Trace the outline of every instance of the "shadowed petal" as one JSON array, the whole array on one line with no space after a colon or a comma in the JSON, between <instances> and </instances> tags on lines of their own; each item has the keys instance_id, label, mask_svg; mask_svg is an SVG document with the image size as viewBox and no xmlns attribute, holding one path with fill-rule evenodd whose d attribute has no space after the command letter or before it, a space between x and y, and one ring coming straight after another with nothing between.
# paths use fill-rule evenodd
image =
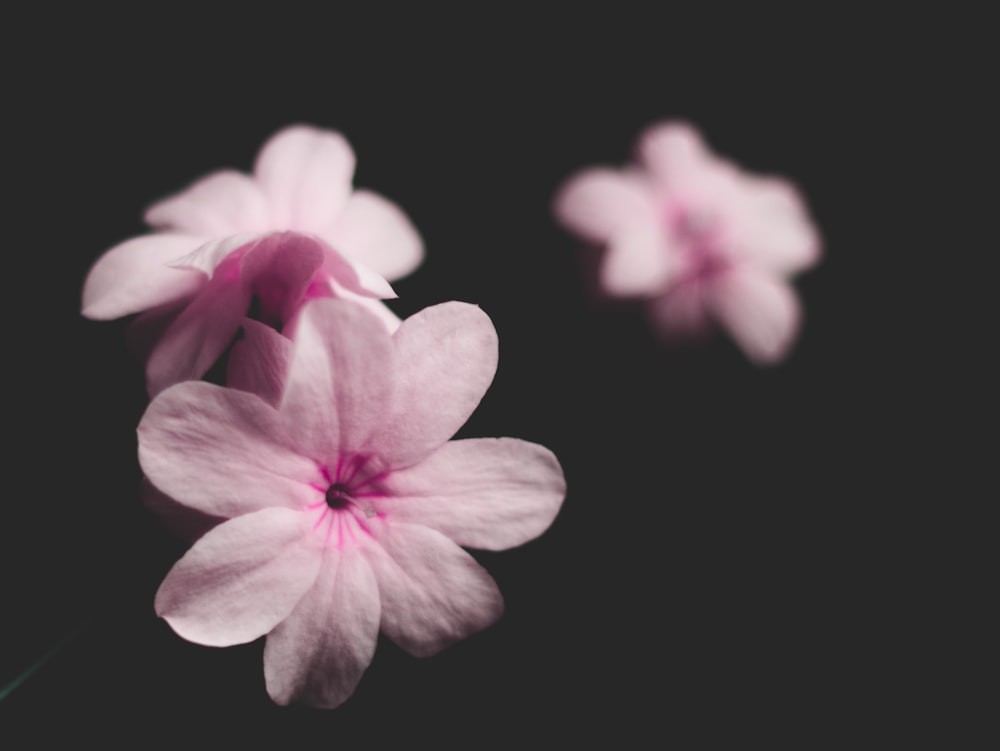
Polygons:
<instances>
[{"instance_id":1,"label":"shadowed petal","mask_svg":"<svg viewBox=\"0 0 1000 751\"><path fill-rule=\"evenodd\" d=\"M662 296L650 300L647 309L650 320L658 335L664 340L673 341L700 339L709 336L712 331L712 324L706 309L703 285L698 282L687 282L674 287Z\"/></svg>"},{"instance_id":2,"label":"shadowed petal","mask_svg":"<svg viewBox=\"0 0 1000 751\"><path fill-rule=\"evenodd\" d=\"M569 178L557 192L554 202L553 210L558 222L593 243L606 243L614 233L622 229L639 225L656 225L658 221L657 213L647 185L637 175L608 168L596 167L586 169Z\"/></svg>"},{"instance_id":3,"label":"shadowed petal","mask_svg":"<svg viewBox=\"0 0 1000 751\"><path fill-rule=\"evenodd\" d=\"M239 277L244 287L252 291L259 304L258 314L262 322L278 327L295 313L302 303L314 276L324 263L326 246L316 237L293 232L283 232L265 235L247 249L241 260Z\"/></svg>"},{"instance_id":4,"label":"shadowed petal","mask_svg":"<svg viewBox=\"0 0 1000 751\"><path fill-rule=\"evenodd\" d=\"M166 528L182 539L192 543L208 531L226 519L219 517L211 516L180 503L161 491L152 484L147 477L142 477L140 489L140 498L145 508L155 515Z\"/></svg>"},{"instance_id":5,"label":"shadowed petal","mask_svg":"<svg viewBox=\"0 0 1000 751\"><path fill-rule=\"evenodd\" d=\"M565 497L566 485L562 469L552 452L540 445L512 438L451 440L422 462L404 470L393 472L379 484L379 490L388 496L378 500L379 512L392 522L412 522L438 530L459 545L481 549L500 550L516 546L535 538L550 526Z\"/></svg>"},{"instance_id":6,"label":"shadowed petal","mask_svg":"<svg viewBox=\"0 0 1000 751\"><path fill-rule=\"evenodd\" d=\"M172 268L169 263L189 253L201 243L200 238L178 234L160 234L132 238L110 249L100 257L88 273L83 289L82 314L91 319L108 320L167 304L188 297L207 282L207 275L188 269Z\"/></svg>"},{"instance_id":7,"label":"shadowed petal","mask_svg":"<svg viewBox=\"0 0 1000 751\"><path fill-rule=\"evenodd\" d=\"M460 302L448 302L426 308L404 320L392 338L397 355L398 369L391 408L371 440L370 446L387 468L401 468L418 461L450 439L466 421L478 405L494 377L498 359L498 344L496 331L489 317L478 306Z\"/></svg>"},{"instance_id":8,"label":"shadowed petal","mask_svg":"<svg viewBox=\"0 0 1000 751\"><path fill-rule=\"evenodd\" d=\"M377 581L369 564L358 548L349 545L342 548L330 545L326 548L320 571L311 588L301 599L293 612L268 635L264 651L264 670L268 693L275 702L281 705L297 702L320 708L334 708L350 697L372 659L376 648L381 611Z\"/></svg>"},{"instance_id":9,"label":"shadowed petal","mask_svg":"<svg viewBox=\"0 0 1000 751\"><path fill-rule=\"evenodd\" d=\"M146 368L147 389L151 397L169 386L182 381L200 378L214 363L231 342L250 306L251 292L239 279L239 254L232 254L216 270L212 277L188 305L166 329L153 349Z\"/></svg>"},{"instance_id":10,"label":"shadowed petal","mask_svg":"<svg viewBox=\"0 0 1000 751\"><path fill-rule=\"evenodd\" d=\"M424 252L422 239L405 213L394 204L378 194L363 190L357 190L350 196L343 212L330 236L330 242L335 248L353 259L360 261L388 280L398 279L414 270L422 261Z\"/></svg>"},{"instance_id":11,"label":"shadowed petal","mask_svg":"<svg viewBox=\"0 0 1000 751\"><path fill-rule=\"evenodd\" d=\"M748 268L739 268L719 277L713 284L706 299L711 311L752 362L761 365L776 363L786 355L799 330L801 314L798 298L788 283L767 273Z\"/></svg>"},{"instance_id":12,"label":"shadowed petal","mask_svg":"<svg viewBox=\"0 0 1000 751\"><path fill-rule=\"evenodd\" d=\"M352 452L362 448L371 434L381 423L389 404L396 362L392 341L382 321L367 309L351 301L332 299L315 299L306 303L296 321L293 334L294 348L286 386L280 409L301 450L321 462L333 461L339 452Z\"/></svg>"},{"instance_id":13,"label":"shadowed petal","mask_svg":"<svg viewBox=\"0 0 1000 751\"><path fill-rule=\"evenodd\" d=\"M152 354L157 343L169 327L191 301L193 295L184 298L174 303L164 305L142 312L129 323L126 329L126 346L138 362L146 362Z\"/></svg>"},{"instance_id":14,"label":"shadowed petal","mask_svg":"<svg viewBox=\"0 0 1000 751\"><path fill-rule=\"evenodd\" d=\"M325 234L332 228L343 210L351 191L351 184L355 167L355 156L349 144L340 133L300 125L286 128L270 138L260 151L255 167L255 175L268 200L272 226Z\"/></svg>"},{"instance_id":15,"label":"shadowed petal","mask_svg":"<svg viewBox=\"0 0 1000 751\"><path fill-rule=\"evenodd\" d=\"M288 616L315 581L322 558L322 548L315 543L311 515L282 508L269 508L224 522L208 532L173 566L156 593L155 609L183 639L209 646L226 646L249 642L267 633Z\"/></svg>"},{"instance_id":16,"label":"shadowed petal","mask_svg":"<svg viewBox=\"0 0 1000 751\"><path fill-rule=\"evenodd\" d=\"M153 227L171 229L205 237L223 236L246 232L264 231L268 227L268 211L266 202L260 188L252 178L237 171L225 170L208 175L181 192L154 204L145 212L145 221Z\"/></svg>"},{"instance_id":17,"label":"shadowed petal","mask_svg":"<svg viewBox=\"0 0 1000 751\"><path fill-rule=\"evenodd\" d=\"M293 346L291 340L266 325L250 319L243 319L243 337L234 343L229 355L227 365L227 386L258 395L273 407L278 408L291 358Z\"/></svg>"},{"instance_id":18,"label":"shadowed petal","mask_svg":"<svg viewBox=\"0 0 1000 751\"><path fill-rule=\"evenodd\" d=\"M364 548L377 578L382 602L381 626L386 635L407 652L419 657L429 656L491 625L503 614L503 599L493 579L469 554L439 532L422 526L400 523L388 523L372 518L370 528L376 543Z\"/></svg>"},{"instance_id":19,"label":"shadowed petal","mask_svg":"<svg viewBox=\"0 0 1000 751\"><path fill-rule=\"evenodd\" d=\"M272 506L302 508L316 500L318 492L308 484L322 482L322 475L314 462L290 449L292 441L278 413L255 395L202 382L187 382L168 389L152 400L138 426L138 454L142 469L157 488L179 502L212 516L227 518Z\"/></svg>"}]
</instances>

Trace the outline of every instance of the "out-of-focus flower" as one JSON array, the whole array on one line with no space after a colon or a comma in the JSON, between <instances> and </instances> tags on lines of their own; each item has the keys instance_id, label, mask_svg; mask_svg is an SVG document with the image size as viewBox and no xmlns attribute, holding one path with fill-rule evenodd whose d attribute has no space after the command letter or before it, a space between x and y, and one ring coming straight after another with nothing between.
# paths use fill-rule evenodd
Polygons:
<instances>
[{"instance_id":1,"label":"out-of-focus flower","mask_svg":"<svg viewBox=\"0 0 1000 751\"><path fill-rule=\"evenodd\" d=\"M379 629L412 655L427 656L490 625L502 614L502 598L492 578L461 546L499 551L532 540L550 526L565 496L565 479L557 459L543 446L512 438L449 440L481 401L497 366L497 335L488 317L476 306L455 302L432 306L405 320L393 335L366 308L333 298L308 301L294 323L292 350L271 334L246 336L249 358L237 353L232 379L247 391L196 381L176 384L153 399L138 427L140 463L150 482L168 498L222 522L201 536L168 574L156 595L155 609L185 640L222 647L266 636L264 667L268 692L277 703L300 702L321 707L336 707L351 695L373 656ZM265 363L263 372L247 372L254 363ZM265 352L276 341L274 358Z\"/></svg>"},{"instance_id":2,"label":"out-of-focus flower","mask_svg":"<svg viewBox=\"0 0 1000 751\"><path fill-rule=\"evenodd\" d=\"M644 298L653 325L667 339L703 336L717 324L727 330L751 361L761 365L777 362L787 354L799 330L802 309L789 279L815 264L820 256L820 238L798 191L782 178L752 175L711 153L695 130L684 123L668 122L649 127L637 141L636 162L622 169L592 166L570 177L557 191L553 209L558 222L587 241L604 249L599 272L599 289L608 297Z\"/></svg>"},{"instance_id":3,"label":"out-of-focus flower","mask_svg":"<svg viewBox=\"0 0 1000 751\"><path fill-rule=\"evenodd\" d=\"M146 221L160 231L127 240L106 252L90 270L83 289L83 315L101 321L141 312L133 325L132 338L148 357L147 384L151 395L180 380L200 377L224 350L256 296L262 315L277 324L307 298L319 296L349 297L369 306L392 330L399 319L376 299L396 296L388 282L412 271L423 258L422 240L404 213L388 200L367 190L351 190L356 157L341 134L305 126L292 126L277 133L261 148L252 177L232 170L210 174L182 192L157 203L146 212Z\"/></svg>"}]
</instances>

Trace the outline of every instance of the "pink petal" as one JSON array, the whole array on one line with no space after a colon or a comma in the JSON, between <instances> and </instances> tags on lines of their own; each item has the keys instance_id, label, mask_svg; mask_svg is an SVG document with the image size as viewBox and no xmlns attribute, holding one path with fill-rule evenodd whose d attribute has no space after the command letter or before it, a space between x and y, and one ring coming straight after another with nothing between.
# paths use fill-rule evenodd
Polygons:
<instances>
[{"instance_id":1,"label":"pink petal","mask_svg":"<svg viewBox=\"0 0 1000 751\"><path fill-rule=\"evenodd\" d=\"M278 327L295 313L302 304L312 281L324 262L327 246L316 237L290 232L267 234L247 248L241 260L239 276L243 286L251 291L259 303L259 317L262 322Z\"/></svg>"},{"instance_id":2,"label":"pink petal","mask_svg":"<svg viewBox=\"0 0 1000 751\"><path fill-rule=\"evenodd\" d=\"M732 270L714 280L706 299L711 311L752 362L761 365L773 364L781 360L787 353L798 332L802 313L797 297L788 282L769 274L745 267Z\"/></svg>"},{"instance_id":3,"label":"pink petal","mask_svg":"<svg viewBox=\"0 0 1000 751\"><path fill-rule=\"evenodd\" d=\"M422 239L409 219L399 207L378 194L363 190L357 190L349 198L345 208L329 238L332 245L338 250L351 258L361 262L386 279L393 280L404 276L414 270L423 259L424 251Z\"/></svg>"},{"instance_id":4,"label":"pink petal","mask_svg":"<svg viewBox=\"0 0 1000 751\"><path fill-rule=\"evenodd\" d=\"M560 508L566 493L566 483L561 467L552 452L540 445L512 438L486 438L450 441L423 461L409 468L392 473L379 484L378 491L387 495L378 501L379 512L392 522L411 522L436 529L460 545L479 549L500 550L519 545L537 537L549 527Z\"/></svg>"},{"instance_id":5,"label":"pink petal","mask_svg":"<svg viewBox=\"0 0 1000 751\"><path fill-rule=\"evenodd\" d=\"M382 602L381 627L387 636L409 653L419 657L429 656L493 624L503 613L503 599L493 579L471 556L439 532L417 525L398 523L389 524L373 517L370 528L377 545L367 545L365 550L377 578Z\"/></svg>"},{"instance_id":6,"label":"pink petal","mask_svg":"<svg viewBox=\"0 0 1000 751\"><path fill-rule=\"evenodd\" d=\"M341 452L354 452L364 447L370 434L381 424L389 404L396 363L392 340L381 321L367 309L350 301L326 298L310 300L302 309L293 331L294 349L280 410L302 451L322 462L333 462Z\"/></svg>"},{"instance_id":7,"label":"pink petal","mask_svg":"<svg viewBox=\"0 0 1000 751\"><path fill-rule=\"evenodd\" d=\"M235 171L227 170L214 173L203 178L186 189L151 206L145 213L145 221L153 227L175 230L205 237L225 236L245 232L263 231L268 229L268 207L260 188L252 178Z\"/></svg>"},{"instance_id":8,"label":"pink petal","mask_svg":"<svg viewBox=\"0 0 1000 751\"><path fill-rule=\"evenodd\" d=\"M233 254L218 267L210 280L169 326L154 347L146 367L147 390L152 397L169 386L182 381L200 378L215 362L231 342L250 306L252 292L243 285L239 277L239 254Z\"/></svg>"},{"instance_id":9,"label":"pink petal","mask_svg":"<svg viewBox=\"0 0 1000 751\"><path fill-rule=\"evenodd\" d=\"M342 134L300 125L286 128L269 139L260 152L255 165L255 175L267 198L271 214L272 227L276 229L289 229L326 234L334 227L350 195L355 163L354 152Z\"/></svg>"},{"instance_id":10,"label":"pink petal","mask_svg":"<svg viewBox=\"0 0 1000 751\"><path fill-rule=\"evenodd\" d=\"M243 337L234 343L228 358L226 383L228 387L256 394L276 409L280 401L292 354L292 341L270 327L250 319L243 319Z\"/></svg>"},{"instance_id":11,"label":"pink petal","mask_svg":"<svg viewBox=\"0 0 1000 751\"><path fill-rule=\"evenodd\" d=\"M192 543L225 519L205 514L180 503L161 491L152 484L147 477L143 477L140 487L140 498L144 506L160 520L166 528L182 539Z\"/></svg>"},{"instance_id":12,"label":"pink petal","mask_svg":"<svg viewBox=\"0 0 1000 751\"><path fill-rule=\"evenodd\" d=\"M678 250L670 241L662 228L649 224L638 224L618 231L612 237L602 261L600 276L602 290L610 296L651 296L662 291L677 271L679 265Z\"/></svg>"},{"instance_id":13,"label":"pink petal","mask_svg":"<svg viewBox=\"0 0 1000 751\"><path fill-rule=\"evenodd\" d=\"M553 210L557 220L568 229L595 243L603 244L622 228L655 225L659 222L653 196L649 186L635 174L623 172L609 168L598 167L585 169L570 178L558 189L554 202Z\"/></svg>"},{"instance_id":14,"label":"pink petal","mask_svg":"<svg viewBox=\"0 0 1000 751\"><path fill-rule=\"evenodd\" d=\"M490 319L478 306L460 302L448 302L426 308L404 320L392 338L397 355L398 368L391 409L382 419L370 442L370 448L388 468L396 469L413 464L444 444L468 420L492 382L498 363L498 343L496 331Z\"/></svg>"},{"instance_id":15,"label":"pink petal","mask_svg":"<svg viewBox=\"0 0 1000 751\"><path fill-rule=\"evenodd\" d=\"M821 242L818 230L809 218L804 200L794 186L779 178L759 178L746 176L743 189L744 195L740 212L734 217L731 240L740 256L778 274L790 275L808 268L818 262L821 254Z\"/></svg>"},{"instance_id":16,"label":"pink petal","mask_svg":"<svg viewBox=\"0 0 1000 751\"><path fill-rule=\"evenodd\" d=\"M695 173L706 159L710 159L711 155L697 130L688 123L676 121L667 121L648 127L637 140L636 158L654 177L659 184L673 186L683 183L691 173Z\"/></svg>"},{"instance_id":17,"label":"pink petal","mask_svg":"<svg viewBox=\"0 0 1000 751\"><path fill-rule=\"evenodd\" d=\"M712 330L712 325L707 313L703 285L698 282L692 281L675 286L662 295L649 301L647 311L651 322L658 335L663 339L669 341L699 339L708 336Z\"/></svg>"},{"instance_id":18,"label":"pink petal","mask_svg":"<svg viewBox=\"0 0 1000 751\"><path fill-rule=\"evenodd\" d=\"M322 549L312 531L312 515L279 508L268 508L224 522L207 533L172 567L156 593L155 610L181 636L189 641L209 646L227 646L249 642L269 632L289 615L316 579L322 558Z\"/></svg>"},{"instance_id":19,"label":"pink petal","mask_svg":"<svg viewBox=\"0 0 1000 751\"><path fill-rule=\"evenodd\" d=\"M264 653L264 670L268 693L275 702L281 705L297 702L320 708L334 708L351 696L375 653L381 611L377 581L369 563L356 547L328 545L326 549L321 569L312 587L301 599L293 612L267 636Z\"/></svg>"},{"instance_id":20,"label":"pink petal","mask_svg":"<svg viewBox=\"0 0 1000 751\"><path fill-rule=\"evenodd\" d=\"M206 283L206 275L191 270L172 268L167 264L189 252L201 242L198 238L187 235L161 234L132 238L110 249L100 257L88 273L83 289L82 314L91 319L108 320L167 304L190 295Z\"/></svg>"},{"instance_id":21,"label":"pink petal","mask_svg":"<svg viewBox=\"0 0 1000 751\"><path fill-rule=\"evenodd\" d=\"M308 484L322 482L322 476L314 461L291 450L292 440L278 413L255 395L202 382L191 381L168 389L152 400L138 426L138 450L141 468L156 487L177 501L211 516L226 518L273 506L303 508L317 500L317 490Z\"/></svg>"}]
</instances>

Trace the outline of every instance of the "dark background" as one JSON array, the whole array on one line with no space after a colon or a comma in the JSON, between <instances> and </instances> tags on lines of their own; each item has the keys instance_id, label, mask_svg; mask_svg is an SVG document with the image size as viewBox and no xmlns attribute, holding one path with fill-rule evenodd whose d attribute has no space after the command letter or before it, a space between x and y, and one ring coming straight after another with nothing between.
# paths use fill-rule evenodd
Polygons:
<instances>
[{"instance_id":1,"label":"dark background","mask_svg":"<svg viewBox=\"0 0 1000 751\"><path fill-rule=\"evenodd\" d=\"M6 113L7 248L6 451L0 678L4 683L81 625L72 642L0 705L0 737L8 748L45 747L62 733L144 747L163 737L196 748L220 743L347 746L536 744L588 740L617 747L893 747L905 738L958 740L992 701L969 687L989 675L972 645L990 598L971 584L987 555L970 537L976 514L958 514L967 474L946 469L942 442L958 444L966 348L947 299L977 267L956 259L969 248L943 216L963 188L957 173L978 153L968 139L986 49L972 40L976 19L811 10L798 16L680 5L633 15L617 4L597 14L486 10L413 15L386 6L361 16L331 5L327 15L148 15L15 18L7 28ZM395 286L401 316L452 298L479 304L492 318L500 335L500 369L479 410L459 436L511 435L547 445L563 463L570 489L562 512L546 535L516 550L476 555L496 578L508 604L504 618L492 628L428 660L411 659L384 638L354 697L336 711L276 707L265 695L261 641L222 650L187 644L154 616L152 594L184 547L140 507L134 429L146 405L140 368L124 350L125 321L92 323L79 317L80 288L91 263L110 246L144 231L143 209L215 168L250 169L260 144L279 128L298 121L342 131L359 157L355 183L390 197L410 215L427 243L425 264ZM785 175L801 185L826 242L824 262L798 280L807 322L792 355L778 367L757 369L723 336L700 348L660 348L636 309L591 304L576 241L551 220L550 199L561 181L582 165L623 163L642 128L665 117L697 124L713 148L755 171Z\"/></svg>"}]
</instances>

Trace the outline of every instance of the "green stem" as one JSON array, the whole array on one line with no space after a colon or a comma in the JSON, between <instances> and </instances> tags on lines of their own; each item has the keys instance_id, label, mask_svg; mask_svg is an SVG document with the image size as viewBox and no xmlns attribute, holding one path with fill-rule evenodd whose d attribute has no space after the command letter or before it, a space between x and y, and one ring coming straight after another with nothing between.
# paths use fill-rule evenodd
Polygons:
<instances>
[{"instance_id":1,"label":"green stem","mask_svg":"<svg viewBox=\"0 0 1000 751\"><path fill-rule=\"evenodd\" d=\"M86 623L83 623L61 640L55 644L45 653L12 680L0 690L0 701L2 701L42 667L84 630Z\"/></svg>"}]
</instances>

